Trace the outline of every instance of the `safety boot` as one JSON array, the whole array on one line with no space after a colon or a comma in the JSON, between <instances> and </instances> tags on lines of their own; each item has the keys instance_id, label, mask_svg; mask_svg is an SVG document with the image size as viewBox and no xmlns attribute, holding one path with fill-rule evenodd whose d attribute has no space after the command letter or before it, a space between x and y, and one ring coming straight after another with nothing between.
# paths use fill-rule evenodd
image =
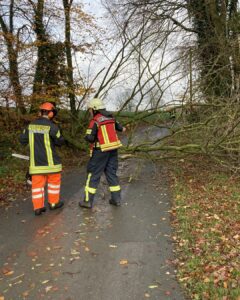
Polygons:
<instances>
[{"instance_id":1,"label":"safety boot","mask_svg":"<svg viewBox=\"0 0 240 300\"><path fill-rule=\"evenodd\" d=\"M110 199L109 202L109 204L116 206L121 206L121 201L120 200L116 200Z\"/></svg>"},{"instance_id":2,"label":"safety boot","mask_svg":"<svg viewBox=\"0 0 240 300\"><path fill-rule=\"evenodd\" d=\"M86 197L85 195L84 200L80 200L79 205L80 207L85 208L91 209L93 206L94 196L96 195L89 193L88 197L88 201L86 201Z\"/></svg>"},{"instance_id":3,"label":"safety boot","mask_svg":"<svg viewBox=\"0 0 240 300\"><path fill-rule=\"evenodd\" d=\"M57 202L59 203L49 203L49 206L50 210L54 210L60 208L64 206L64 202L62 201Z\"/></svg>"},{"instance_id":4,"label":"safety boot","mask_svg":"<svg viewBox=\"0 0 240 300\"><path fill-rule=\"evenodd\" d=\"M34 210L35 216L38 216L42 214L42 212L46 212L46 207L44 207Z\"/></svg>"},{"instance_id":5,"label":"safety boot","mask_svg":"<svg viewBox=\"0 0 240 300\"><path fill-rule=\"evenodd\" d=\"M92 201L88 201L82 200L84 201L80 201L79 204L80 207L85 208L91 209L93 206L93 202Z\"/></svg>"}]
</instances>

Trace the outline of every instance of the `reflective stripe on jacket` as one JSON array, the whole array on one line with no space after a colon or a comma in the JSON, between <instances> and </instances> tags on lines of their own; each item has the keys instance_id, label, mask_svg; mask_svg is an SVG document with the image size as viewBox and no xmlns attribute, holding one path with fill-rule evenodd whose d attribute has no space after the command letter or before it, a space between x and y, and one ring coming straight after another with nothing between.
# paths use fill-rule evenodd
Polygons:
<instances>
[{"instance_id":1,"label":"reflective stripe on jacket","mask_svg":"<svg viewBox=\"0 0 240 300\"><path fill-rule=\"evenodd\" d=\"M94 120L97 124L98 128L97 138L102 152L111 150L116 149L122 146L122 145L117 135L115 127L115 121L114 119L109 117L103 116L101 114L97 114L94 118Z\"/></svg>"},{"instance_id":2,"label":"reflective stripe on jacket","mask_svg":"<svg viewBox=\"0 0 240 300\"><path fill-rule=\"evenodd\" d=\"M113 150L118 148L122 146L122 145L118 137L116 130L118 131L122 131L122 126L117 122L115 120L108 112L105 112L106 115L99 113L96 115L94 117L90 122L89 126L86 132L86 136L85 139L91 143L91 150L93 150L93 148L100 148L102 152Z\"/></svg>"},{"instance_id":3,"label":"reflective stripe on jacket","mask_svg":"<svg viewBox=\"0 0 240 300\"><path fill-rule=\"evenodd\" d=\"M29 144L30 150L30 161L29 174L44 174L61 172L62 168L61 161L55 150L55 145L60 146L64 143L64 139L63 139L57 126L50 120L42 117L30 123L27 128L20 136L20 142L23 144Z\"/></svg>"}]
</instances>

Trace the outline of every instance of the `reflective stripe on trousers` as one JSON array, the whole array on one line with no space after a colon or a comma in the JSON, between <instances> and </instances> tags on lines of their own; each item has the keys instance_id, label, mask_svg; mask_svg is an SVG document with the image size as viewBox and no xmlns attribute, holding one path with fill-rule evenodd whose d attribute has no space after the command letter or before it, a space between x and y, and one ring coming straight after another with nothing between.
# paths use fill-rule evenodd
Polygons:
<instances>
[{"instance_id":1,"label":"reflective stripe on trousers","mask_svg":"<svg viewBox=\"0 0 240 300\"><path fill-rule=\"evenodd\" d=\"M88 174L86 182L85 191L85 201L89 201L90 195L92 200L100 181L101 176L104 172L106 177L112 197L112 199L116 200L120 200L120 190L121 190L117 174L118 164L118 154L117 150L107 151L109 152L103 152L97 149L94 149L93 154L88 163L87 170Z\"/></svg>"},{"instance_id":2,"label":"reflective stripe on trousers","mask_svg":"<svg viewBox=\"0 0 240 300\"><path fill-rule=\"evenodd\" d=\"M85 189L85 201L88 202L89 200L89 192L90 194L94 194L96 193L96 189L95 188L91 188L89 185L92 174L90 173L89 172L87 179Z\"/></svg>"},{"instance_id":3,"label":"reflective stripe on trousers","mask_svg":"<svg viewBox=\"0 0 240 300\"><path fill-rule=\"evenodd\" d=\"M53 173L55 174L36 175L32 175L32 199L34 210L44 207L44 188L46 184L47 182L48 184L48 202L53 204L54 202L55 204L59 202L60 195L61 177L61 173Z\"/></svg>"}]
</instances>

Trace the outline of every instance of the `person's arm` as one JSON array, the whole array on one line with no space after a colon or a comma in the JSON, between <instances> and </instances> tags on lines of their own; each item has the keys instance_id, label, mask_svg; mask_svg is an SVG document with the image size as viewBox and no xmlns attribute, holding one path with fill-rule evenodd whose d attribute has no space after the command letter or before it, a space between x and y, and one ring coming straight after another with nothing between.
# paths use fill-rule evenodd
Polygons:
<instances>
[{"instance_id":1,"label":"person's arm","mask_svg":"<svg viewBox=\"0 0 240 300\"><path fill-rule=\"evenodd\" d=\"M19 140L22 145L28 145L29 141L29 135L28 128L26 128L26 130L25 128L21 134L20 133Z\"/></svg>"},{"instance_id":2,"label":"person's arm","mask_svg":"<svg viewBox=\"0 0 240 300\"><path fill-rule=\"evenodd\" d=\"M119 122L115 121L115 128L117 131L124 132L126 131L126 128L122 126Z\"/></svg>"},{"instance_id":3,"label":"person's arm","mask_svg":"<svg viewBox=\"0 0 240 300\"><path fill-rule=\"evenodd\" d=\"M86 132L85 139L87 142L91 143L95 142L97 138L97 134L98 128L97 123L93 120L91 120L91 121L88 128Z\"/></svg>"},{"instance_id":4,"label":"person's arm","mask_svg":"<svg viewBox=\"0 0 240 300\"><path fill-rule=\"evenodd\" d=\"M65 142L65 141L58 127L54 124L51 127L50 131L50 135L53 141L56 146L62 146Z\"/></svg>"}]
</instances>

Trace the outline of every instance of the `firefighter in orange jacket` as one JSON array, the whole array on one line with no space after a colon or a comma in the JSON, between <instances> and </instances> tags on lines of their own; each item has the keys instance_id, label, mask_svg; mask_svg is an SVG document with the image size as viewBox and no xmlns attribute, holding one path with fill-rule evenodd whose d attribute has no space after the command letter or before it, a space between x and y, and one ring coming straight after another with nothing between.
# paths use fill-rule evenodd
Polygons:
<instances>
[{"instance_id":1,"label":"firefighter in orange jacket","mask_svg":"<svg viewBox=\"0 0 240 300\"><path fill-rule=\"evenodd\" d=\"M118 163L118 148L123 146L118 138L116 131L125 131L126 129L116 121L110 113L106 111L104 104L99 98L93 98L89 104L89 110L92 116L89 126L86 132L85 140L91 143L90 149L91 153L91 157L88 163L87 170L87 177L85 189L85 195L83 200L79 202L80 207L88 208L92 208L94 199L101 176L104 172L109 185L109 189L111 193L111 198L108 203L119 207L121 203L120 187L117 175Z\"/></svg>"},{"instance_id":2,"label":"firefighter in orange jacket","mask_svg":"<svg viewBox=\"0 0 240 300\"><path fill-rule=\"evenodd\" d=\"M47 210L44 204L44 188L47 183L48 186L48 197L49 207L51 210L59 208L65 204L61 201L59 201L60 196L61 176L62 167L60 159L55 150L55 146L61 146L64 142L64 138L62 137L58 128L52 121L57 112L55 105L49 102L45 102L40 107L40 117L28 125L28 126L20 136L20 140L21 144L25 145L29 144L30 148L30 163L29 172L32 177L32 199L35 215L40 215Z\"/></svg>"}]
</instances>

